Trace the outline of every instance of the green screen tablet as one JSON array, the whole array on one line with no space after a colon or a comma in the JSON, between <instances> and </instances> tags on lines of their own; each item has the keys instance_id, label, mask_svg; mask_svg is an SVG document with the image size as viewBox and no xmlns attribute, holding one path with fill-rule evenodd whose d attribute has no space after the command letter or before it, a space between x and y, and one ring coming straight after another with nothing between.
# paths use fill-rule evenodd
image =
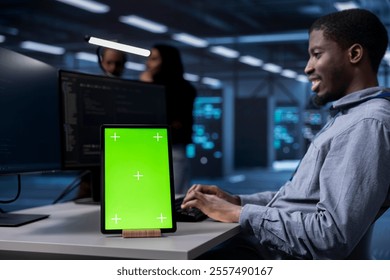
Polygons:
<instances>
[{"instance_id":1,"label":"green screen tablet","mask_svg":"<svg viewBox=\"0 0 390 280\"><path fill-rule=\"evenodd\" d=\"M161 232L174 232L176 228L176 222L174 216L174 193L172 163L169 130L168 126L157 126L125 125L121 126L103 125L101 133L102 137L102 188L101 211L101 233L120 233L124 230L161 230Z\"/></svg>"}]
</instances>

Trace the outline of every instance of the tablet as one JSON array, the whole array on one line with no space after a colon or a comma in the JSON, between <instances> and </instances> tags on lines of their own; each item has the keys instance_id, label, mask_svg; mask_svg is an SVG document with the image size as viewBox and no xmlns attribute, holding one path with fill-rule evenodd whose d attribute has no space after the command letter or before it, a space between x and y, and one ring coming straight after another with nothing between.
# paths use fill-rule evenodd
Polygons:
<instances>
[{"instance_id":1,"label":"tablet","mask_svg":"<svg viewBox=\"0 0 390 280\"><path fill-rule=\"evenodd\" d=\"M110 233L121 233L125 231L151 231L172 232L176 231L176 223L174 211L174 192L172 162L169 127L164 125L103 125L101 129L102 183L101 216L101 232L105 234Z\"/></svg>"}]
</instances>

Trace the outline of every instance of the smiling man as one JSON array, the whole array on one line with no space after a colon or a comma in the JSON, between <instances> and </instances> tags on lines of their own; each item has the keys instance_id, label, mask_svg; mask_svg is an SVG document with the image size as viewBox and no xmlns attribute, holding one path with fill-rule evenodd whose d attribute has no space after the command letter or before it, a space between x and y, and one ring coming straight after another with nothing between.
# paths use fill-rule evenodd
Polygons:
<instances>
[{"instance_id":1,"label":"smiling man","mask_svg":"<svg viewBox=\"0 0 390 280\"><path fill-rule=\"evenodd\" d=\"M285 183L278 192L265 192L248 195L230 195L216 186L202 185L193 185L186 195L182 207L197 207L213 219L225 222L239 222L243 230L243 235L222 247L207 254L203 258L235 258L298 259L342 259L349 258L357 245L375 221L390 205L390 101L385 99L390 95L390 90L379 86L377 76L379 66L388 45L388 37L386 29L376 16L369 11L358 9L352 9L323 16L313 23L309 31L309 58L305 71L312 84L312 90L316 95L315 102L320 106L332 101L332 118L316 136L291 180ZM229 254L229 250L239 250L240 254Z\"/></svg>"}]
</instances>

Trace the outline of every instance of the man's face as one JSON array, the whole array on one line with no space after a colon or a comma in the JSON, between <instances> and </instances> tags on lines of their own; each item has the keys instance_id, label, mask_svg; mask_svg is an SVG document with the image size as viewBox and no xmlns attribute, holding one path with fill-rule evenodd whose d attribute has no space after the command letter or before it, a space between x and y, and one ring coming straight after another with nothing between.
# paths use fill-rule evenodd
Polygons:
<instances>
[{"instance_id":1,"label":"man's face","mask_svg":"<svg viewBox=\"0 0 390 280\"><path fill-rule=\"evenodd\" d=\"M124 60L123 55L119 52L114 50L108 49L105 52L101 62L103 69L108 73L115 76L120 77L124 69Z\"/></svg>"},{"instance_id":2,"label":"man's face","mask_svg":"<svg viewBox=\"0 0 390 280\"><path fill-rule=\"evenodd\" d=\"M322 30L314 30L310 33L309 46L309 59L305 71L309 78L312 84L312 91L316 93L316 101L317 105L323 105L329 102L334 101L344 96L349 92L349 88L353 77L352 72L352 67L349 61L348 49L343 49L333 40L325 38Z\"/></svg>"}]
</instances>

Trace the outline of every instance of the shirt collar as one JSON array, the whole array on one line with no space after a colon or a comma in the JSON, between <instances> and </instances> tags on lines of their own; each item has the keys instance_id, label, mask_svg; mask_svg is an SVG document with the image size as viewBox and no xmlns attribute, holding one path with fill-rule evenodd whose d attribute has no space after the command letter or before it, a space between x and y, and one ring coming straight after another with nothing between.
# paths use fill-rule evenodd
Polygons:
<instances>
[{"instance_id":1,"label":"shirt collar","mask_svg":"<svg viewBox=\"0 0 390 280\"><path fill-rule=\"evenodd\" d=\"M383 90L387 90L386 89L385 87L381 87L377 86L379 87L373 87L354 92L345 96L338 100L332 103L332 107L339 110L344 108L347 107L352 107L356 104L362 103L363 102L376 96L381 94Z\"/></svg>"}]
</instances>

